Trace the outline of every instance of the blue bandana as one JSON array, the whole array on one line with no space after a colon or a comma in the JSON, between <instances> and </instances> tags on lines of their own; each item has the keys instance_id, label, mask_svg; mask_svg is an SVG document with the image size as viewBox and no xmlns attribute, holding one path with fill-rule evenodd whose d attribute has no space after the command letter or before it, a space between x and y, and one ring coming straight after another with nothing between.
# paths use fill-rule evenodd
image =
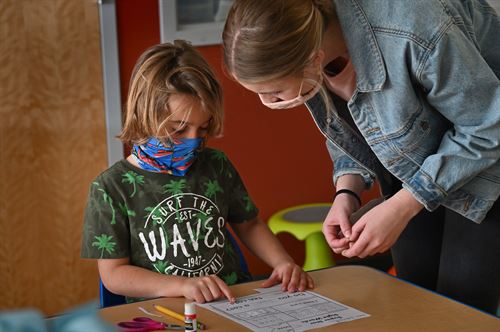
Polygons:
<instances>
[{"instance_id":1,"label":"blue bandana","mask_svg":"<svg viewBox=\"0 0 500 332\"><path fill-rule=\"evenodd\" d=\"M186 138L182 139L172 139L170 146L166 146L160 141L155 138L150 138L144 145L134 145L132 151L132 155L134 155L140 167L146 170L151 171L171 174L177 176L183 176L187 173L188 169L194 162L196 155L196 151L202 142L203 138L198 138L190 139Z\"/></svg>"}]
</instances>

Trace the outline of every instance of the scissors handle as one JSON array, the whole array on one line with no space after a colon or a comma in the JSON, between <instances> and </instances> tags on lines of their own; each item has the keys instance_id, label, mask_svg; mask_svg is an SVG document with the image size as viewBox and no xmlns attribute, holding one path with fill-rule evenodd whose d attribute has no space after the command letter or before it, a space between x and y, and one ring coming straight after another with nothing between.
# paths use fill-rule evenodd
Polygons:
<instances>
[{"instance_id":1,"label":"scissors handle","mask_svg":"<svg viewBox=\"0 0 500 332\"><path fill-rule=\"evenodd\" d=\"M159 322L147 317L136 317L131 321L125 322L121 322L117 324L121 329L122 331L129 332L146 332L158 330L184 330L184 326Z\"/></svg>"},{"instance_id":2,"label":"scissors handle","mask_svg":"<svg viewBox=\"0 0 500 332\"><path fill-rule=\"evenodd\" d=\"M121 331L128 332L146 332L158 330L165 330L166 328L164 323L156 321L146 317L137 317L132 320L133 321L121 322L117 324Z\"/></svg>"},{"instance_id":3,"label":"scissors handle","mask_svg":"<svg viewBox=\"0 0 500 332\"><path fill-rule=\"evenodd\" d=\"M161 322L159 322L147 317L137 317L133 318L133 321L136 322L144 323L149 324L164 324Z\"/></svg>"},{"instance_id":4,"label":"scissors handle","mask_svg":"<svg viewBox=\"0 0 500 332\"><path fill-rule=\"evenodd\" d=\"M141 322L147 322L150 324L161 324L165 330L184 330L185 328L185 326L178 325L174 324L159 322L150 318L146 317L138 317L134 319L134 321Z\"/></svg>"}]
</instances>

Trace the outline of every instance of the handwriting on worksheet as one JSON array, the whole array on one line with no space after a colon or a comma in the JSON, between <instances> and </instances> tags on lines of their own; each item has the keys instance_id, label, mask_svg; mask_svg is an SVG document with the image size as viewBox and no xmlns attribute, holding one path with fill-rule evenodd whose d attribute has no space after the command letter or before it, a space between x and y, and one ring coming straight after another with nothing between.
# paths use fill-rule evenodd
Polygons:
<instances>
[{"instance_id":1,"label":"handwriting on worksheet","mask_svg":"<svg viewBox=\"0 0 500 332\"><path fill-rule=\"evenodd\" d=\"M278 289L239 298L233 305L226 301L213 302L199 305L236 322L254 331L303 331L367 317L370 315L310 291L291 293L285 293Z\"/></svg>"}]
</instances>

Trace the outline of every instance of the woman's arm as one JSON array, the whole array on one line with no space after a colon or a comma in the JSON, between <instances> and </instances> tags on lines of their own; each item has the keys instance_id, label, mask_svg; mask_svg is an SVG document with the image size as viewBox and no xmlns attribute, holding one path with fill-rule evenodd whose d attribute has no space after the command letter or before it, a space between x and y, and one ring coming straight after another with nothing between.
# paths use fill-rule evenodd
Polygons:
<instances>
[{"instance_id":1,"label":"woman's arm","mask_svg":"<svg viewBox=\"0 0 500 332\"><path fill-rule=\"evenodd\" d=\"M426 61L418 67L422 70L416 73L419 82L426 92L426 101L453 124L444 134L437 150L426 158L420 168L404 186L430 211L436 209L450 193L467 184L479 174L498 163L500 156L500 88L498 68L490 67L483 55L498 59L500 55L499 48L491 44L480 51L458 26L452 24L436 43L435 47L422 57ZM500 23L497 17L492 22L498 31ZM490 38L495 34L492 29L485 38Z\"/></svg>"}]
</instances>

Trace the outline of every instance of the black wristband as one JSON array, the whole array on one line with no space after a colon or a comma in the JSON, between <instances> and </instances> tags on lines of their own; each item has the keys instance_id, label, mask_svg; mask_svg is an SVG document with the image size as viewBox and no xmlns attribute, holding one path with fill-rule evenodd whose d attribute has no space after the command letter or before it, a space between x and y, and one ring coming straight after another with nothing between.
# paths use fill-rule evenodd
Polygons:
<instances>
[{"instance_id":1,"label":"black wristband","mask_svg":"<svg viewBox=\"0 0 500 332\"><path fill-rule=\"evenodd\" d=\"M348 189L343 189L336 191L336 192L334 196L334 200L339 194L348 194L352 196L356 199L360 206L362 205L360 197L355 192Z\"/></svg>"}]
</instances>

